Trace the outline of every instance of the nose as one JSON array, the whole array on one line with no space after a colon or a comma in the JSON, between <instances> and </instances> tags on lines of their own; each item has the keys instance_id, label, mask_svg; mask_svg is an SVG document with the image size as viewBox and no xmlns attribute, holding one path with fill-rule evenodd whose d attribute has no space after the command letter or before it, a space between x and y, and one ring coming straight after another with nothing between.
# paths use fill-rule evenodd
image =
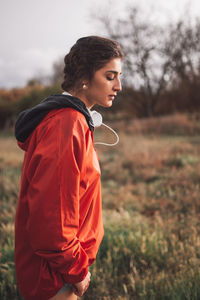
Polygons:
<instances>
[{"instance_id":1,"label":"nose","mask_svg":"<svg viewBox=\"0 0 200 300\"><path fill-rule=\"evenodd\" d=\"M119 78L117 78L114 86L114 90L117 92L120 92L122 89L121 82Z\"/></svg>"}]
</instances>

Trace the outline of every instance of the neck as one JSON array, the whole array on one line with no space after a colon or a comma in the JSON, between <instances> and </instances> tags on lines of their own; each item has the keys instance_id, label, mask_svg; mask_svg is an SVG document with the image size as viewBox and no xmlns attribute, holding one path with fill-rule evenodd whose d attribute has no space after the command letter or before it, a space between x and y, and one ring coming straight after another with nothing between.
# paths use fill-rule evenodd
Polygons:
<instances>
[{"instance_id":1,"label":"neck","mask_svg":"<svg viewBox=\"0 0 200 300\"><path fill-rule=\"evenodd\" d=\"M68 93L77 98L78 98L83 102L84 102L87 108L90 109L93 107L93 104L89 103L89 102L86 97L83 93L72 90L69 90Z\"/></svg>"}]
</instances>

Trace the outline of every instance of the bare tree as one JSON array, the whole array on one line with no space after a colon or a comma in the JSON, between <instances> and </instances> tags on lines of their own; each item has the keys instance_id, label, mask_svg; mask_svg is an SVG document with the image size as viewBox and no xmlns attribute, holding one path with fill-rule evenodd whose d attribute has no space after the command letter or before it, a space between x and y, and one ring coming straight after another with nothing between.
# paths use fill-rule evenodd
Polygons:
<instances>
[{"instance_id":1,"label":"bare tree","mask_svg":"<svg viewBox=\"0 0 200 300\"><path fill-rule=\"evenodd\" d=\"M200 60L200 24L199 20L196 20L196 24L191 24L188 19L187 21L181 20L176 24L170 28L170 32L169 36L168 47L166 53L172 60L173 70L176 75L176 78L180 80L194 81L199 76ZM173 47L170 45L173 44Z\"/></svg>"},{"instance_id":2,"label":"bare tree","mask_svg":"<svg viewBox=\"0 0 200 300\"><path fill-rule=\"evenodd\" d=\"M63 78L64 62L63 58L59 58L58 60L53 63L52 70L52 75L50 77L51 84L60 84L63 80L64 76Z\"/></svg>"},{"instance_id":3,"label":"bare tree","mask_svg":"<svg viewBox=\"0 0 200 300\"><path fill-rule=\"evenodd\" d=\"M187 78L189 76L193 78L199 74L199 70L195 65L194 61L198 62L199 67L199 48L200 38L199 40L200 25L196 26L195 31L193 26L189 24L185 25L184 20L177 23L170 24L164 28L158 24L149 24L137 7L129 7L125 18L118 18L113 21L105 15L99 17L100 22L105 26L108 36L119 41L123 47L125 54L124 69L125 77L123 81L124 85L128 87L132 86L134 91L133 104L135 107L139 107L143 109L144 115L148 117L155 114L157 104L163 99L162 94L171 86L175 78Z\"/></svg>"},{"instance_id":4,"label":"bare tree","mask_svg":"<svg viewBox=\"0 0 200 300\"><path fill-rule=\"evenodd\" d=\"M196 111L200 106L200 19L193 20L193 24L191 24L190 20L182 19L171 29L170 36L171 37L169 45L172 40L175 47L169 47L167 54L171 57L173 69L173 78L171 82L171 88L170 92L173 97L173 94L176 102L175 105L178 110L185 111Z\"/></svg>"}]
</instances>

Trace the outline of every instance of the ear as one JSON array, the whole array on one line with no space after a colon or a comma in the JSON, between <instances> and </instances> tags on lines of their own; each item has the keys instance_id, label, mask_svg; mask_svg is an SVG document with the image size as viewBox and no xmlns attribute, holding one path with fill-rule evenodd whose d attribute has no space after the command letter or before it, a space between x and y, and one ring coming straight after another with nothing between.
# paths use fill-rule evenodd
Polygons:
<instances>
[{"instance_id":1,"label":"ear","mask_svg":"<svg viewBox=\"0 0 200 300\"><path fill-rule=\"evenodd\" d=\"M82 89L86 90L87 89L88 89L89 82L85 80L83 80L82 83Z\"/></svg>"}]
</instances>

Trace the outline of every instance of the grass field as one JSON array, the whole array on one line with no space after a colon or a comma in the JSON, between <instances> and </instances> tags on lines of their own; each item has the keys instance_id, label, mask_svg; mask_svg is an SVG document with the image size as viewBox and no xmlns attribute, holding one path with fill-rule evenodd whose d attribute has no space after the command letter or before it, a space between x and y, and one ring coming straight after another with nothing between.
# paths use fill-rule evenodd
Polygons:
<instances>
[{"instance_id":1,"label":"grass field","mask_svg":"<svg viewBox=\"0 0 200 300\"><path fill-rule=\"evenodd\" d=\"M120 143L114 147L96 146L100 157L102 177L103 212L105 231L105 235L96 260L91 269L92 277L90 287L82 299L97 299L166 300L200 300L200 171L200 124L194 116L178 115L173 117L136 121L120 122L111 124L118 132L120 136ZM1 201L0 212L0 299L21 299L16 286L13 258L14 246L13 226L15 210L19 188L21 167L23 158L23 152L17 148L15 140L12 136L0 134L0 197ZM112 142L112 136L103 128L97 130L95 140L108 141Z\"/></svg>"}]
</instances>

